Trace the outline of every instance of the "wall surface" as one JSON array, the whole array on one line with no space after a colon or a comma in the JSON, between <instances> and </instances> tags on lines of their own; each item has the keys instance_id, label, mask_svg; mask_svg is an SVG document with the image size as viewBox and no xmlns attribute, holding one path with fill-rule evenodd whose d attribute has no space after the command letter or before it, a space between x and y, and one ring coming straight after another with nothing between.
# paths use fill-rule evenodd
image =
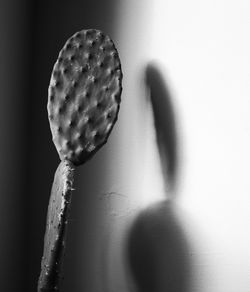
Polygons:
<instances>
[{"instance_id":1,"label":"wall surface","mask_svg":"<svg viewBox=\"0 0 250 292\"><path fill-rule=\"evenodd\" d=\"M250 182L248 178L250 163L250 43L249 39L250 19L250 2L245 0L210 0L163 0L51 1L47 0L27 1L21 5L13 0L1 2L0 76L1 92L1 154L0 257L2 264L0 271L0 285L5 292L20 291L35 291L40 268L47 207L53 176L59 160L51 139L46 110L47 90L51 71L59 51L68 37L78 30L93 27L103 30L114 40L120 55L124 77L121 109L118 121L107 144L85 165L77 168L65 260L65 278L62 285L62 292L86 291L97 292L249 292L250 282Z\"/></svg>"},{"instance_id":2,"label":"wall surface","mask_svg":"<svg viewBox=\"0 0 250 292\"><path fill-rule=\"evenodd\" d=\"M154 22L152 33L152 39L154 46L152 51L158 62L164 66L164 76L166 81L170 80L172 88L172 97L176 103L177 119L180 126L180 171L178 187L178 193L175 199L176 204L182 209L180 216L189 244L191 258L192 278L192 287L190 291L214 292L225 291L232 292L241 291L245 292L249 291L250 253L250 234L249 230L250 214L250 183L249 176L250 154L250 120L249 116L250 100L250 71L249 67L250 61L249 51L250 43L247 36L250 28L250 6L249 1L198 1L155 1L153 18Z\"/></svg>"},{"instance_id":3,"label":"wall surface","mask_svg":"<svg viewBox=\"0 0 250 292\"><path fill-rule=\"evenodd\" d=\"M249 81L250 73L249 40L247 36L250 28L249 16L250 6L249 1L167 1L163 0L147 1L127 1L117 3L116 25L112 36L119 50L124 74L122 104L118 122L105 149L81 171L77 184L81 184L79 192L90 192L88 203L82 198L82 205L90 203L85 220L91 224L77 222L78 249L87 246L81 256L82 270L91 272L84 278L78 275L79 286L87 284L91 291L118 291L233 292L249 290L250 254L250 234L248 226L250 221L250 182L248 178L250 161L250 90ZM102 178L95 187L87 184L96 172ZM82 207L79 203L74 212L80 222ZM102 158L105 154L107 164L102 166Z\"/></svg>"},{"instance_id":4,"label":"wall surface","mask_svg":"<svg viewBox=\"0 0 250 292\"><path fill-rule=\"evenodd\" d=\"M104 214L99 218L89 211L97 229L98 238L104 237L105 244L95 243L92 250L97 262L90 262L96 278L104 272L105 283L93 291L118 291L234 292L248 292L250 284L250 234L249 230L250 214L250 182L249 178L250 152L250 81L250 44L248 36L250 26L249 17L250 5L248 1L170 1L156 0L152 1L120 1L117 10L118 16L114 37L121 56L124 74L123 102L118 123L105 151L108 158L105 183L95 192L108 194L96 204L102 209L108 204L109 215ZM101 259L102 254L104 265L97 264Z\"/></svg>"},{"instance_id":5,"label":"wall surface","mask_svg":"<svg viewBox=\"0 0 250 292\"><path fill-rule=\"evenodd\" d=\"M171 1L157 0L134 4L132 1L125 1L120 11L121 21L121 32L120 37L122 53L131 61L126 66L130 89L124 95L124 104L130 104L121 122L124 128L126 118L133 105L139 113L132 119L137 126L134 140L130 140L124 145L133 144L137 146L132 159L140 160L132 170L135 180L130 179L132 187L136 185L146 195L141 178L159 164L152 148L146 153L142 144L148 145L147 134L151 126L146 122L138 123L138 116L147 121L150 114L140 103L146 95L132 88L133 82L138 86L140 78L136 71L139 61L151 62L151 67L161 72L168 95L159 90L151 90L152 99L169 99L168 103L172 103L172 113L165 110L165 123L169 122L167 115L173 114L176 136L176 166L175 175L162 164L166 170L164 176L166 187L165 196L170 199L173 216L165 214L166 218L156 219L151 208L139 220L137 233L145 229L145 238L149 237L149 243L142 241L141 248L147 244L151 247L145 247L145 257L150 257L152 253L157 253L147 262L138 250L138 260L131 261L134 266L134 274L140 291L173 291L232 292L249 290L250 254L250 234L249 230L250 214L250 184L249 175L250 153L250 122L249 115L250 101L249 70L250 58L249 54L250 44L248 36L250 26L249 17L250 5L248 1ZM171 131L159 117L161 111L154 108L155 117L156 141L160 147L161 158L164 163L164 145L168 163L173 163L168 148L168 137L163 138L162 130ZM159 194L164 195L159 187L158 171L152 171L147 178L146 189L151 191L150 200L158 200ZM157 275L151 274L152 284L149 280L150 274L142 271L149 261L154 266L165 267ZM152 221L165 225L160 235ZM130 164L125 165L125 158L122 164L123 171L131 173ZM149 281L153 288L146 290L143 285ZM123 146L119 145L118 151L125 157ZM163 106L164 102L157 101L151 106ZM137 200L139 191L136 190L133 200ZM182 232L175 236L178 232L177 223ZM172 258L168 253L174 254L176 259ZM158 240L150 238L159 235ZM179 280L187 284L180 285ZM138 243L135 239L135 250ZM119 188L123 188L124 180ZM134 250L132 256L137 257ZM166 244L160 243L166 239ZM124 130L120 135L124 137ZM162 263L164 256L166 261Z\"/></svg>"}]
</instances>

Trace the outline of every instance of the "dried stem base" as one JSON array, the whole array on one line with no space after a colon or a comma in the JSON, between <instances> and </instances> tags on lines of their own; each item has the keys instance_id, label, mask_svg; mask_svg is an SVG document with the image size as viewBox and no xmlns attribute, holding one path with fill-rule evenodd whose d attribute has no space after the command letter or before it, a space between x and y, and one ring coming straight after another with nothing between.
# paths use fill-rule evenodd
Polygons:
<instances>
[{"instance_id":1,"label":"dried stem base","mask_svg":"<svg viewBox=\"0 0 250 292\"><path fill-rule=\"evenodd\" d=\"M38 284L38 292L50 292L59 291L59 284L61 273L64 251L65 247L66 231L68 220L72 192L74 169L73 165L67 161L62 161L59 165L56 171L52 188L48 210L47 217L46 231L44 241L44 247L43 256L41 264L41 271Z\"/></svg>"}]
</instances>

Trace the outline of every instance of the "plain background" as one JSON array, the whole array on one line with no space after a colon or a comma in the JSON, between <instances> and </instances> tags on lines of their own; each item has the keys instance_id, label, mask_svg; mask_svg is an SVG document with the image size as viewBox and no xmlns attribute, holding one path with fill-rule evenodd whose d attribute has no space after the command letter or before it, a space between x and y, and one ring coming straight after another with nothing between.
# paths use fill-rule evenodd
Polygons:
<instances>
[{"instance_id":1,"label":"plain background","mask_svg":"<svg viewBox=\"0 0 250 292\"><path fill-rule=\"evenodd\" d=\"M250 28L250 1L161 0L75 1L30 1L2 0L0 4L0 74L1 96L0 100L1 160L0 183L1 187L0 218L0 291L35 291L40 268L48 200L53 178L59 159L51 139L46 109L48 85L52 68L59 51L68 37L77 31L86 28L99 28L112 37L120 54L124 77L121 109L118 121L107 144L92 160L77 170L65 261L65 277L61 291L116 292L138 291L143 292L248 292L250 285L250 183L249 176L250 154L250 42L248 37Z\"/></svg>"}]
</instances>

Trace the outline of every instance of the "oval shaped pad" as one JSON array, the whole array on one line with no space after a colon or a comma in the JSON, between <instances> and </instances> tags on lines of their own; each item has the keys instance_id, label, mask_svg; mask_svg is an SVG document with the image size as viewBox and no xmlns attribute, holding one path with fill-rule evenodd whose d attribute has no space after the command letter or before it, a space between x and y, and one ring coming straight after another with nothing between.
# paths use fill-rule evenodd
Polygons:
<instances>
[{"instance_id":1,"label":"oval shaped pad","mask_svg":"<svg viewBox=\"0 0 250 292\"><path fill-rule=\"evenodd\" d=\"M106 142L111 131L117 119L121 99L122 85L122 76L121 65L118 53L111 39L100 31L93 29L79 31L68 39L63 48L60 52L52 72L48 93L48 114L53 140L61 160L68 160L75 165L80 165L93 156L94 153Z\"/></svg>"}]
</instances>

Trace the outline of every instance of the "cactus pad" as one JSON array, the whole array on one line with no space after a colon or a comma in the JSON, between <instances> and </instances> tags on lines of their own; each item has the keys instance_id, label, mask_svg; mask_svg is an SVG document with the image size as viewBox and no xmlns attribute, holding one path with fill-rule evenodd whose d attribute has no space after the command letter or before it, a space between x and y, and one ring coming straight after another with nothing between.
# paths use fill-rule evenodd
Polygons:
<instances>
[{"instance_id":1,"label":"cactus pad","mask_svg":"<svg viewBox=\"0 0 250 292\"><path fill-rule=\"evenodd\" d=\"M60 52L53 69L48 92L48 114L54 143L61 159L62 160L68 160L75 165L80 165L90 158L103 144L105 144L117 118L120 103L122 75L121 66L117 50L109 37L98 30L91 29L87 30L83 30L73 35L66 43Z\"/></svg>"}]
</instances>

